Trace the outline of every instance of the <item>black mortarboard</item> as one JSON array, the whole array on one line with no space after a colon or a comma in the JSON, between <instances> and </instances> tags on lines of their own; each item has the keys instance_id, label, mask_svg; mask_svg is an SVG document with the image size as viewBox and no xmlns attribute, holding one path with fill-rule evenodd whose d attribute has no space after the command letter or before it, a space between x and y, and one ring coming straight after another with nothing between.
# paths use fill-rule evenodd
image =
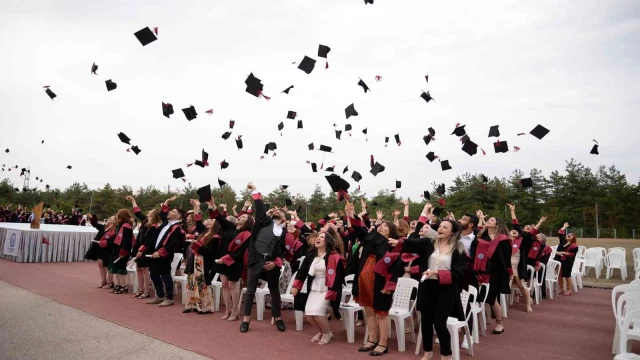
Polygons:
<instances>
[{"instance_id":1,"label":"black mortarboard","mask_svg":"<svg viewBox=\"0 0 640 360\"><path fill-rule=\"evenodd\" d=\"M395 183L395 185L396 189L400 189L401 187L401 181L396 180Z\"/></svg>"},{"instance_id":2,"label":"black mortarboard","mask_svg":"<svg viewBox=\"0 0 640 360\"><path fill-rule=\"evenodd\" d=\"M182 169L181 168L177 168L179 169L172 170L173 177L174 179L183 178L185 175Z\"/></svg>"},{"instance_id":3,"label":"black mortarboard","mask_svg":"<svg viewBox=\"0 0 640 360\"><path fill-rule=\"evenodd\" d=\"M435 152L429 152L426 156L429 161L432 162L437 158L435 154L433 153Z\"/></svg>"},{"instance_id":4,"label":"black mortarboard","mask_svg":"<svg viewBox=\"0 0 640 360\"><path fill-rule=\"evenodd\" d=\"M281 185L280 188L281 186L282 190L286 190L289 186L290 185Z\"/></svg>"},{"instance_id":5,"label":"black mortarboard","mask_svg":"<svg viewBox=\"0 0 640 360\"><path fill-rule=\"evenodd\" d=\"M135 145L131 147L132 150L137 156L141 151L138 146Z\"/></svg>"},{"instance_id":6,"label":"black mortarboard","mask_svg":"<svg viewBox=\"0 0 640 360\"><path fill-rule=\"evenodd\" d=\"M423 197L427 200L431 200L430 192L428 191L424 191L423 193Z\"/></svg>"},{"instance_id":7,"label":"black mortarboard","mask_svg":"<svg viewBox=\"0 0 640 360\"><path fill-rule=\"evenodd\" d=\"M134 34L143 46L145 46L150 43L158 39L157 38L156 36L149 27L145 27Z\"/></svg>"},{"instance_id":8,"label":"black mortarboard","mask_svg":"<svg viewBox=\"0 0 640 360\"><path fill-rule=\"evenodd\" d=\"M265 145L265 153L268 153L268 150L275 151L277 148L277 144L274 142L270 142Z\"/></svg>"},{"instance_id":9,"label":"black mortarboard","mask_svg":"<svg viewBox=\"0 0 640 360\"><path fill-rule=\"evenodd\" d=\"M318 56L322 58L327 58L327 54L331 51L330 47L323 45L319 45L318 52Z\"/></svg>"},{"instance_id":10,"label":"black mortarboard","mask_svg":"<svg viewBox=\"0 0 640 360\"><path fill-rule=\"evenodd\" d=\"M51 99L52 100L57 96L53 91L48 88L47 87L45 91L46 93Z\"/></svg>"},{"instance_id":11,"label":"black mortarboard","mask_svg":"<svg viewBox=\"0 0 640 360\"><path fill-rule=\"evenodd\" d=\"M72 169L72 167L73 166L69 165L68 164L67 169Z\"/></svg>"},{"instance_id":12,"label":"black mortarboard","mask_svg":"<svg viewBox=\"0 0 640 360\"><path fill-rule=\"evenodd\" d=\"M345 131L351 131L352 129L352 125L350 124L345 124Z\"/></svg>"},{"instance_id":13,"label":"black mortarboard","mask_svg":"<svg viewBox=\"0 0 640 360\"><path fill-rule=\"evenodd\" d=\"M334 172L334 166L330 166L332 167L327 167L325 170L325 171L330 172Z\"/></svg>"},{"instance_id":14,"label":"black mortarboard","mask_svg":"<svg viewBox=\"0 0 640 360\"><path fill-rule=\"evenodd\" d=\"M211 186L209 185L205 185L207 186L202 187L197 190L197 193L199 197L199 201L202 202L206 202L212 199Z\"/></svg>"},{"instance_id":15,"label":"black mortarboard","mask_svg":"<svg viewBox=\"0 0 640 360\"><path fill-rule=\"evenodd\" d=\"M220 163L221 169L226 169L229 165L229 163L228 163L224 160Z\"/></svg>"},{"instance_id":16,"label":"black mortarboard","mask_svg":"<svg viewBox=\"0 0 640 360\"><path fill-rule=\"evenodd\" d=\"M395 134L397 135L394 135L395 140L398 146L402 145L401 144L401 143L400 139L399 134Z\"/></svg>"},{"instance_id":17,"label":"black mortarboard","mask_svg":"<svg viewBox=\"0 0 640 360\"><path fill-rule=\"evenodd\" d=\"M389 139L389 137L387 136L385 136L385 148L387 143L388 145Z\"/></svg>"},{"instance_id":18,"label":"black mortarboard","mask_svg":"<svg viewBox=\"0 0 640 360\"><path fill-rule=\"evenodd\" d=\"M8 148L4 151L7 153L11 152L10 151Z\"/></svg>"},{"instance_id":19,"label":"black mortarboard","mask_svg":"<svg viewBox=\"0 0 640 360\"><path fill-rule=\"evenodd\" d=\"M263 84L262 84L260 79L257 78L251 73L245 81L245 83L247 87L245 91L251 94L256 97L259 97L262 92L263 88Z\"/></svg>"},{"instance_id":20,"label":"black mortarboard","mask_svg":"<svg viewBox=\"0 0 640 360\"><path fill-rule=\"evenodd\" d=\"M436 192L441 196L445 194L446 190L446 188L445 184L441 184L436 188Z\"/></svg>"},{"instance_id":21,"label":"black mortarboard","mask_svg":"<svg viewBox=\"0 0 640 360\"><path fill-rule=\"evenodd\" d=\"M202 148L201 154L201 158L202 162L207 163L208 161L208 153L203 149Z\"/></svg>"},{"instance_id":22,"label":"black mortarboard","mask_svg":"<svg viewBox=\"0 0 640 360\"><path fill-rule=\"evenodd\" d=\"M196 118L197 118L197 113L194 106L192 105L188 108L186 108L182 109L183 112L188 120L190 121Z\"/></svg>"},{"instance_id":23,"label":"black mortarboard","mask_svg":"<svg viewBox=\"0 0 640 360\"><path fill-rule=\"evenodd\" d=\"M426 145L429 145L430 141L431 142L433 138L431 135L427 135L423 137L423 139Z\"/></svg>"},{"instance_id":24,"label":"black mortarboard","mask_svg":"<svg viewBox=\"0 0 640 360\"><path fill-rule=\"evenodd\" d=\"M230 120L229 123L230 130L231 128L232 130L235 124L235 121L234 120Z\"/></svg>"},{"instance_id":25,"label":"black mortarboard","mask_svg":"<svg viewBox=\"0 0 640 360\"><path fill-rule=\"evenodd\" d=\"M370 4L374 4L374 0L364 0L365 4L365 5ZM373 204L376 205L378 204Z\"/></svg>"},{"instance_id":26,"label":"black mortarboard","mask_svg":"<svg viewBox=\"0 0 640 360\"><path fill-rule=\"evenodd\" d=\"M302 120L298 120L297 127L297 129L301 129L303 128L303 124Z\"/></svg>"},{"instance_id":27,"label":"black mortarboard","mask_svg":"<svg viewBox=\"0 0 640 360\"><path fill-rule=\"evenodd\" d=\"M315 66L316 61L314 59L310 58L307 56L305 56L297 68L303 71L307 74L310 74L313 70Z\"/></svg>"},{"instance_id":28,"label":"black mortarboard","mask_svg":"<svg viewBox=\"0 0 640 360\"><path fill-rule=\"evenodd\" d=\"M203 168L205 167L205 163L204 162L199 160L195 160L195 165L199 166L199 167Z\"/></svg>"},{"instance_id":29,"label":"black mortarboard","mask_svg":"<svg viewBox=\"0 0 640 360\"><path fill-rule=\"evenodd\" d=\"M174 112L172 104L168 103L162 103L163 115L168 118L170 118L170 115L174 113Z\"/></svg>"},{"instance_id":30,"label":"black mortarboard","mask_svg":"<svg viewBox=\"0 0 640 360\"><path fill-rule=\"evenodd\" d=\"M41 144L44 144L44 140L43 141L42 139Z\"/></svg>"},{"instance_id":31,"label":"black mortarboard","mask_svg":"<svg viewBox=\"0 0 640 360\"><path fill-rule=\"evenodd\" d=\"M368 129L366 128L362 130L363 134L367 135Z\"/></svg>"},{"instance_id":32,"label":"black mortarboard","mask_svg":"<svg viewBox=\"0 0 640 360\"><path fill-rule=\"evenodd\" d=\"M295 119L297 115L298 114L294 111L288 111L287 118L290 119Z\"/></svg>"},{"instance_id":33,"label":"black mortarboard","mask_svg":"<svg viewBox=\"0 0 640 360\"><path fill-rule=\"evenodd\" d=\"M278 130L281 130L279 131L283 130L284 126L284 123L282 122L278 124Z\"/></svg>"},{"instance_id":34,"label":"black mortarboard","mask_svg":"<svg viewBox=\"0 0 640 360\"><path fill-rule=\"evenodd\" d=\"M375 163L370 171L374 176L377 176L377 174L383 172L385 169L385 167L381 164L377 162L375 162Z\"/></svg>"},{"instance_id":35,"label":"black mortarboard","mask_svg":"<svg viewBox=\"0 0 640 360\"><path fill-rule=\"evenodd\" d=\"M442 171L444 171L452 169L453 168L449 165L449 161L447 160L443 160L445 161L441 161L441 167Z\"/></svg>"},{"instance_id":36,"label":"black mortarboard","mask_svg":"<svg viewBox=\"0 0 640 360\"><path fill-rule=\"evenodd\" d=\"M590 154L600 155L599 154L598 149L599 145L598 144L594 144L590 152Z\"/></svg>"},{"instance_id":37,"label":"black mortarboard","mask_svg":"<svg viewBox=\"0 0 640 360\"><path fill-rule=\"evenodd\" d=\"M343 175L344 174L348 171L349 171L349 170L348 166L346 166L343 171Z\"/></svg>"},{"instance_id":38,"label":"black mortarboard","mask_svg":"<svg viewBox=\"0 0 640 360\"><path fill-rule=\"evenodd\" d=\"M18 188L14 188L15 193L16 192L19 192L21 190Z\"/></svg>"},{"instance_id":39,"label":"black mortarboard","mask_svg":"<svg viewBox=\"0 0 640 360\"><path fill-rule=\"evenodd\" d=\"M360 79L358 83L358 85L362 87L363 88L365 93L370 90L367 85L366 85L362 79Z\"/></svg>"},{"instance_id":40,"label":"black mortarboard","mask_svg":"<svg viewBox=\"0 0 640 360\"><path fill-rule=\"evenodd\" d=\"M467 125L463 125L455 128L451 135L455 135L460 137L465 135L466 133L465 126Z\"/></svg>"},{"instance_id":41,"label":"black mortarboard","mask_svg":"<svg viewBox=\"0 0 640 360\"><path fill-rule=\"evenodd\" d=\"M429 133L432 137L435 136L436 132L435 131L432 127L429 127L428 130Z\"/></svg>"},{"instance_id":42,"label":"black mortarboard","mask_svg":"<svg viewBox=\"0 0 640 360\"><path fill-rule=\"evenodd\" d=\"M294 85L292 85L290 86L283 91L281 92L284 93L289 94L290 89L294 88Z\"/></svg>"},{"instance_id":43,"label":"black mortarboard","mask_svg":"<svg viewBox=\"0 0 640 360\"><path fill-rule=\"evenodd\" d=\"M509 151L507 141L498 141L493 144L495 153L505 153Z\"/></svg>"},{"instance_id":44,"label":"black mortarboard","mask_svg":"<svg viewBox=\"0 0 640 360\"><path fill-rule=\"evenodd\" d=\"M218 177L218 181L219 187L222 187L227 184L227 183L219 178Z\"/></svg>"},{"instance_id":45,"label":"black mortarboard","mask_svg":"<svg viewBox=\"0 0 640 360\"><path fill-rule=\"evenodd\" d=\"M243 148L243 143L241 138L240 137L235 140L237 147L239 150Z\"/></svg>"},{"instance_id":46,"label":"black mortarboard","mask_svg":"<svg viewBox=\"0 0 640 360\"><path fill-rule=\"evenodd\" d=\"M321 144L319 150L322 151L327 152L331 152L332 150L332 148L328 146L322 145Z\"/></svg>"},{"instance_id":47,"label":"black mortarboard","mask_svg":"<svg viewBox=\"0 0 640 360\"><path fill-rule=\"evenodd\" d=\"M544 127L540 125L538 125L529 133L539 139L541 139L549 133L550 131Z\"/></svg>"},{"instance_id":48,"label":"black mortarboard","mask_svg":"<svg viewBox=\"0 0 640 360\"><path fill-rule=\"evenodd\" d=\"M98 75L97 74L96 72L98 69L98 65L95 64L95 61L92 65L91 69L91 73L94 74Z\"/></svg>"},{"instance_id":49,"label":"black mortarboard","mask_svg":"<svg viewBox=\"0 0 640 360\"><path fill-rule=\"evenodd\" d=\"M358 116L358 112L356 111L353 102L352 104L348 106L345 110L345 114L347 119L352 116Z\"/></svg>"},{"instance_id":50,"label":"black mortarboard","mask_svg":"<svg viewBox=\"0 0 640 360\"><path fill-rule=\"evenodd\" d=\"M494 125L496 126L491 126L489 132L488 137L498 137L500 136L499 125Z\"/></svg>"},{"instance_id":51,"label":"black mortarboard","mask_svg":"<svg viewBox=\"0 0 640 360\"><path fill-rule=\"evenodd\" d=\"M317 164L315 163L311 163L312 170L313 172L317 172Z\"/></svg>"},{"instance_id":52,"label":"black mortarboard","mask_svg":"<svg viewBox=\"0 0 640 360\"><path fill-rule=\"evenodd\" d=\"M312 143L311 142L308 146L309 150L314 150L314 144Z\"/></svg>"},{"instance_id":53,"label":"black mortarboard","mask_svg":"<svg viewBox=\"0 0 640 360\"><path fill-rule=\"evenodd\" d=\"M108 91L111 91L116 89L117 88L117 84L112 81L111 79L107 80L106 79L105 83Z\"/></svg>"},{"instance_id":54,"label":"black mortarboard","mask_svg":"<svg viewBox=\"0 0 640 360\"><path fill-rule=\"evenodd\" d=\"M489 180L484 174L480 174L482 179L483 184L484 183L487 183Z\"/></svg>"},{"instance_id":55,"label":"black mortarboard","mask_svg":"<svg viewBox=\"0 0 640 360\"><path fill-rule=\"evenodd\" d=\"M471 141L472 140L467 140L462 148L462 150L471 156L475 155L477 152L478 145Z\"/></svg>"},{"instance_id":56,"label":"black mortarboard","mask_svg":"<svg viewBox=\"0 0 640 360\"><path fill-rule=\"evenodd\" d=\"M291 199L287 198L285 200L285 205L288 207L293 205L293 203Z\"/></svg>"},{"instance_id":57,"label":"black mortarboard","mask_svg":"<svg viewBox=\"0 0 640 360\"><path fill-rule=\"evenodd\" d=\"M130 138L129 138L123 133L121 131L118 135L119 138L123 143L131 145L130 144Z\"/></svg>"},{"instance_id":58,"label":"black mortarboard","mask_svg":"<svg viewBox=\"0 0 640 360\"><path fill-rule=\"evenodd\" d=\"M226 140L231 136L231 132L224 132L222 136L222 139Z\"/></svg>"},{"instance_id":59,"label":"black mortarboard","mask_svg":"<svg viewBox=\"0 0 640 360\"><path fill-rule=\"evenodd\" d=\"M349 190L350 185L346 180L342 179L339 175L333 174L330 175L325 177L329 183L331 187L333 192L345 191L345 192Z\"/></svg>"},{"instance_id":60,"label":"black mortarboard","mask_svg":"<svg viewBox=\"0 0 640 360\"><path fill-rule=\"evenodd\" d=\"M444 211L444 208L436 208L433 210L433 214L437 217L439 217L442 212Z\"/></svg>"},{"instance_id":61,"label":"black mortarboard","mask_svg":"<svg viewBox=\"0 0 640 360\"><path fill-rule=\"evenodd\" d=\"M532 179L530 178L524 178L520 180L520 183L524 189L525 188L532 187L533 185Z\"/></svg>"},{"instance_id":62,"label":"black mortarboard","mask_svg":"<svg viewBox=\"0 0 640 360\"><path fill-rule=\"evenodd\" d=\"M432 100L434 100L431 96L429 92L427 91L426 93L423 91L420 97L424 99L427 103Z\"/></svg>"},{"instance_id":63,"label":"black mortarboard","mask_svg":"<svg viewBox=\"0 0 640 360\"><path fill-rule=\"evenodd\" d=\"M362 178L361 174L359 172L355 171L354 171L351 176L351 177L354 181L359 182Z\"/></svg>"},{"instance_id":64,"label":"black mortarboard","mask_svg":"<svg viewBox=\"0 0 640 360\"><path fill-rule=\"evenodd\" d=\"M338 140L340 140L341 135L342 131L340 130L335 130L335 135Z\"/></svg>"}]
</instances>

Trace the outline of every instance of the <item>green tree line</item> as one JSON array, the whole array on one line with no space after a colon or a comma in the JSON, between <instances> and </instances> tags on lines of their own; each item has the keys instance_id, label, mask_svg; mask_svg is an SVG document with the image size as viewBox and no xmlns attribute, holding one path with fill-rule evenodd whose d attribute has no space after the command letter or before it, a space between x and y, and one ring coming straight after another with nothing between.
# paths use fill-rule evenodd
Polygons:
<instances>
[{"instance_id":1,"label":"green tree line","mask_svg":"<svg viewBox=\"0 0 640 360\"><path fill-rule=\"evenodd\" d=\"M596 229L596 203L598 227L605 229L618 229L618 237L631 237L631 229L640 229L640 183L631 184L614 166L601 166L595 171L572 159L567 162L563 172L556 170L545 176L540 170L532 169L528 175L518 169L514 170L509 178L490 178L484 185L481 174L461 173L447 188L444 196L437 195L435 190L438 184L431 184L431 202L438 208L437 200L442 197L446 200L444 208L459 218L465 213L473 213L480 208L486 214L508 220L509 214L505 205L510 202L517 206L517 215L522 223L535 223L542 215L549 218L542 229L547 233L560 227L565 220L574 228ZM20 204L29 208L40 202L51 205L53 210L69 212L76 204L87 213L91 205L91 212L101 218L105 218L130 205L124 196L133 194L142 210L154 208L171 196L178 194L180 198L173 204L187 210L190 206L188 199L197 197L197 188L188 183L181 189L159 189L151 185L134 191L131 187L114 188L109 184L97 189L91 189L85 184L75 183L65 189L54 189L43 191L16 192L8 178L0 182L0 205L14 204L13 210ZM338 203L335 194L325 194L318 185L311 194L292 194L287 190L277 188L265 195L265 201L272 206L284 206L286 199L291 199L301 218L314 222L328 214L344 208L344 202ZM386 188L378 192L375 196L366 198L371 216L375 217L375 210L381 210L389 219L394 209L403 210L400 197ZM230 212L233 205L238 204L238 212L250 194L245 188L238 192L226 185L221 188L213 188L212 192L218 204L226 203ZM418 218L426 200L422 198L410 199L410 218ZM518 181L529 176L533 181L533 188L522 188ZM360 191L351 192L352 201L358 202L364 196Z\"/></svg>"}]
</instances>

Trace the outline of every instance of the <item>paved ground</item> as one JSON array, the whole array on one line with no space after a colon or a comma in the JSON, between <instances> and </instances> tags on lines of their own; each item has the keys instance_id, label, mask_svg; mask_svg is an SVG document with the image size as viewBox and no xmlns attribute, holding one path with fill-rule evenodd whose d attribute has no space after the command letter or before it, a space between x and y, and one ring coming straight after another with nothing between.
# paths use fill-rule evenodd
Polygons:
<instances>
[{"instance_id":1,"label":"paved ground","mask_svg":"<svg viewBox=\"0 0 640 360\"><path fill-rule=\"evenodd\" d=\"M138 332L102 319L0 280L0 338L2 342L0 349L0 359L6 360L21 359L179 359L207 359L190 351L169 344Z\"/></svg>"}]
</instances>

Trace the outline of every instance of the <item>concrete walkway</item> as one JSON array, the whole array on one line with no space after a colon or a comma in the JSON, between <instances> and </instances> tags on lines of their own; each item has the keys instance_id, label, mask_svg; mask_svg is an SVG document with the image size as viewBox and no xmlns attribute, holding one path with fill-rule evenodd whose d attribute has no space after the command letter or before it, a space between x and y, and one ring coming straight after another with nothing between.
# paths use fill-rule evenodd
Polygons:
<instances>
[{"instance_id":1,"label":"concrete walkway","mask_svg":"<svg viewBox=\"0 0 640 360\"><path fill-rule=\"evenodd\" d=\"M21 359L103 359L136 359L207 359L207 358L116 324L110 322L0 280L0 359L6 360Z\"/></svg>"}]
</instances>

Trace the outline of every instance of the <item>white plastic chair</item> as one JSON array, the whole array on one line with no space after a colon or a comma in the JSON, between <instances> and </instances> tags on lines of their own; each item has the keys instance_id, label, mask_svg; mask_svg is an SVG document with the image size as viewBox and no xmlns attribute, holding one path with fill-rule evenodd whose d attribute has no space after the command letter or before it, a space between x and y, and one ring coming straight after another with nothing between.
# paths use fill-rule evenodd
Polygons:
<instances>
[{"instance_id":1,"label":"white plastic chair","mask_svg":"<svg viewBox=\"0 0 640 360\"><path fill-rule=\"evenodd\" d=\"M178 266L183 259L183 254L179 253L174 253L174 257L171 266L171 274L174 283L179 283L181 286L181 292L182 304L186 304L187 300L186 291L187 279L187 275L183 275L177 276L175 274L177 270ZM174 291L175 294L175 288Z\"/></svg>"},{"instance_id":2,"label":"white plastic chair","mask_svg":"<svg viewBox=\"0 0 640 360\"><path fill-rule=\"evenodd\" d=\"M547 264L546 275L545 282L546 280L546 288L550 299L553 299L554 293L559 294L558 285L558 279L561 269L561 265L559 261L549 260Z\"/></svg>"},{"instance_id":3,"label":"white plastic chair","mask_svg":"<svg viewBox=\"0 0 640 360\"><path fill-rule=\"evenodd\" d=\"M614 340L612 352L615 354L619 353L622 348L623 353L628 347L627 341L629 336L629 325L628 323L625 329L624 322L628 314L636 310L640 310L640 292L626 292L617 299L617 308L615 314L614 312L616 323L616 330L614 334ZM640 323L632 324L634 329L631 335L633 339L640 340L640 329L638 326ZM623 338L623 333L627 332L627 339Z\"/></svg>"},{"instance_id":4,"label":"white plastic chair","mask_svg":"<svg viewBox=\"0 0 640 360\"><path fill-rule=\"evenodd\" d=\"M608 253L606 257L607 268L606 279L610 279L613 273L613 269L619 269L621 273L621 277L623 281L626 280L627 274L627 269L625 257L624 253L619 251L615 250Z\"/></svg>"},{"instance_id":5,"label":"white plastic chair","mask_svg":"<svg viewBox=\"0 0 640 360\"><path fill-rule=\"evenodd\" d=\"M530 275L530 280L527 285L530 296L532 295L533 288L533 284L538 281L537 280L537 274L535 270L532 265L527 265L527 271ZM524 296L517 287L511 287L510 305L514 305L513 304L514 295L517 293L523 296ZM521 281L523 281L522 278Z\"/></svg>"},{"instance_id":6,"label":"white plastic chair","mask_svg":"<svg viewBox=\"0 0 640 360\"><path fill-rule=\"evenodd\" d=\"M635 272L638 273L638 268L640 265L640 248L634 248L632 252L633 255L634 265Z\"/></svg>"},{"instance_id":7,"label":"white plastic chair","mask_svg":"<svg viewBox=\"0 0 640 360\"><path fill-rule=\"evenodd\" d=\"M577 251L576 257L584 257L585 252L587 248L584 246L578 246L578 253Z\"/></svg>"},{"instance_id":8,"label":"white plastic chair","mask_svg":"<svg viewBox=\"0 0 640 360\"><path fill-rule=\"evenodd\" d=\"M222 289L222 283L219 279L219 275L220 274L216 273L211 283L212 294L214 302L214 309L215 311L219 311L221 301Z\"/></svg>"},{"instance_id":9,"label":"white plastic chair","mask_svg":"<svg viewBox=\"0 0 640 360\"><path fill-rule=\"evenodd\" d=\"M341 313L343 320L344 327L347 333L347 339L348 343L353 343L355 336L355 321L356 314L364 309L364 308L355 302L353 297L351 297L348 303L342 303L339 308L339 312ZM366 322L366 315L364 318ZM367 339L365 336L365 342Z\"/></svg>"},{"instance_id":10,"label":"white plastic chair","mask_svg":"<svg viewBox=\"0 0 640 360\"><path fill-rule=\"evenodd\" d=\"M573 287L573 291L578 292L578 288L583 289L583 275L585 264L585 260L581 258L576 258L574 262L571 275L572 279Z\"/></svg>"},{"instance_id":11,"label":"white plastic chair","mask_svg":"<svg viewBox=\"0 0 640 360\"><path fill-rule=\"evenodd\" d=\"M285 293L280 295L282 303L289 303L294 304L294 297L291 293L292 288L297 274L297 272L291 275L292 276L288 285L287 289ZM302 311L295 311L296 323L296 330L302 330L303 326L303 316ZM303 285L303 290L305 287Z\"/></svg>"},{"instance_id":12,"label":"white plastic chair","mask_svg":"<svg viewBox=\"0 0 640 360\"><path fill-rule=\"evenodd\" d=\"M542 270L541 274L536 273L536 277L534 285L534 295L536 304L540 304L540 303L542 299L542 287L544 280L545 282L546 270L546 265L543 263L540 264L540 269Z\"/></svg>"},{"instance_id":13,"label":"white plastic chair","mask_svg":"<svg viewBox=\"0 0 640 360\"><path fill-rule=\"evenodd\" d=\"M593 268L596 276L599 280L604 261L601 254L598 250L592 250L590 249L585 252L585 276L588 272L588 268Z\"/></svg>"},{"instance_id":14,"label":"white plastic chair","mask_svg":"<svg viewBox=\"0 0 640 360\"><path fill-rule=\"evenodd\" d=\"M500 304L503 318L507 318L508 316L508 307L509 301L507 301L507 295L503 294L499 294L500 298Z\"/></svg>"},{"instance_id":15,"label":"white plastic chair","mask_svg":"<svg viewBox=\"0 0 640 360\"><path fill-rule=\"evenodd\" d=\"M600 255L602 259L602 267L604 268L606 265L606 260L607 250L603 247L593 247L591 248L590 248L586 251L592 251L599 252Z\"/></svg>"},{"instance_id":16,"label":"white plastic chair","mask_svg":"<svg viewBox=\"0 0 640 360\"><path fill-rule=\"evenodd\" d=\"M620 340L618 353L624 354L631 350L631 348L628 343L629 340L640 340L640 327L637 325L640 325L640 308L634 306L634 310L628 309L626 313L619 323L620 325ZM636 293L635 295L640 295Z\"/></svg>"},{"instance_id":17,"label":"white plastic chair","mask_svg":"<svg viewBox=\"0 0 640 360\"><path fill-rule=\"evenodd\" d=\"M257 312L256 319L262 321L265 308L265 296L270 293L268 288L268 284L265 280L261 287L257 288L255 293L255 297ZM244 295L247 289L243 288L241 292L241 303L244 299ZM280 274L279 279L281 279L284 273L284 265L280 270Z\"/></svg>"},{"instance_id":18,"label":"white plastic chair","mask_svg":"<svg viewBox=\"0 0 640 360\"><path fill-rule=\"evenodd\" d=\"M626 352L616 355L614 358L614 360L640 360L640 355L638 355L631 353Z\"/></svg>"},{"instance_id":19,"label":"white plastic chair","mask_svg":"<svg viewBox=\"0 0 640 360\"><path fill-rule=\"evenodd\" d=\"M640 286L628 284L622 284L624 285L619 285L613 288L611 293L612 301L612 305L614 316L616 323L613 344L612 349L612 353L617 353L619 346L619 341L618 312L618 301L621 296L627 293L640 293Z\"/></svg>"},{"instance_id":20,"label":"white plastic chair","mask_svg":"<svg viewBox=\"0 0 640 360\"><path fill-rule=\"evenodd\" d=\"M634 280L629 284L631 285L635 285L640 286L640 279L636 279Z\"/></svg>"},{"instance_id":21,"label":"white plastic chair","mask_svg":"<svg viewBox=\"0 0 640 360\"><path fill-rule=\"evenodd\" d=\"M137 276L137 267L136 263L134 259L132 259L127 265L127 270L128 282L129 284L133 284L133 294L138 293L139 287Z\"/></svg>"},{"instance_id":22,"label":"white plastic chair","mask_svg":"<svg viewBox=\"0 0 640 360\"><path fill-rule=\"evenodd\" d=\"M342 290L341 303L345 303L346 301L347 296L352 296L352 288L355 274L352 274L345 277L345 286L343 286Z\"/></svg>"},{"instance_id":23,"label":"white plastic chair","mask_svg":"<svg viewBox=\"0 0 640 360\"><path fill-rule=\"evenodd\" d=\"M476 337L478 333L478 324L479 324L482 336L486 336L486 308L485 306L486 298L488 294L489 284L482 284L480 288L486 287L483 299L479 299L478 291L473 286L469 286L469 292L473 295L475 300L472 304L471 309L473 316L475 316L474 321L474 328L473 332L474 336L474 341L478 342L479 342L479 337L476 341ZM472 287L475 292L475 295L471 289Z\"/></svg>"},{"instance_id":24,"label":"white plastic chair","mask_svg":"<svg viewBox=\"0 0 640 360\"><path fill-rule=\"evenodd\" d=\"M478 302L478 292L476 288L470 285L469 284L468 289L469 297L473 299L470 305L471 316L473 316L473 330L472 335L474 343L479 343L479 328L478 324L480 320L480 315L479 317L480 309Z\"/></svg>"},{"instance_id":25,"label":"white plastic chair","mask_svg":"<svg viewBox=\"0 0 640 360\"><path fill-rule=\"evenodd\" d=\"M396 289L393 294L393 301L389 313L389 319L395 323L396 333L398 341L398 352L405 352L405 319L409 317L411 340L412 342L416 342L413 319L412 315L415 307L415 302L410 301L413 290L417 291L419 284L417 280L409 278L398 278Z\"/></svg>"}]
</instances>

